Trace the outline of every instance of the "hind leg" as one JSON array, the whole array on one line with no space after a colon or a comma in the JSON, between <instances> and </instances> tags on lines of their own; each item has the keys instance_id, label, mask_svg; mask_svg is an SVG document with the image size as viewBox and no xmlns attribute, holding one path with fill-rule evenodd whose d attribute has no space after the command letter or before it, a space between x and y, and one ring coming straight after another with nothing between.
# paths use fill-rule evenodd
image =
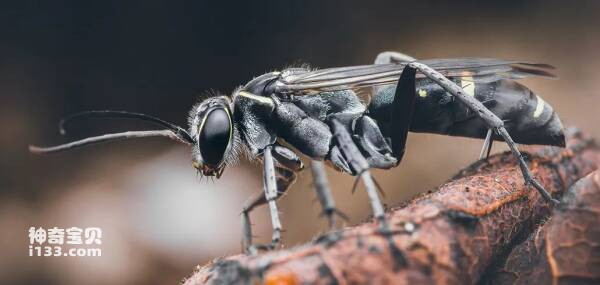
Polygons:
<instances>
[{"instance_id":1,"label":"hind leg","mask_svg":"<svg viewBox=\"0 0 600 285\"><path fill-rule=\"evenodd\" d=\"M493 144L492 136L493 132L493 130L492 129L488 129L485 140L480 153L479 159L488 159L490 155Z\"/></svg>"},{"instance_id":2,"label":"hind leg","mask_svg":"<svg viewBox=\"0 0 600 285\"><path fill-rule=\"evenodd\" d=\"M406 65L416 69L438 84L444 89L451 94L477 115L487 126L487 127L495 132L503 138L510 148L513 154L517 159L524 179L526 184L530 184L547 200L555 204L560 203L550 195L538 181L534 179L522 155L506 129L503 121L480 102L472 96L469 96L463 89L441 74L424 64L416 62L411 62Z\"/></svg>"},{"instance_id":3,"label":"hind leg","mask_svg":"<svg viewBox=\"0 0 600 285\"><path fill-rule=\"evenodd\" d=\"M385 51L378 54L376 58L374 64L404 63L416 61L416 59L408 55L397 52L391 51ZM486 159L489 157L492 147L493 143L492 136L492 129L489 129L480 153L479 159ZM373 89L375 95L381 87L375 86ZM397 119L392 121L397 122Z\"/></svg>"}]
</instances>

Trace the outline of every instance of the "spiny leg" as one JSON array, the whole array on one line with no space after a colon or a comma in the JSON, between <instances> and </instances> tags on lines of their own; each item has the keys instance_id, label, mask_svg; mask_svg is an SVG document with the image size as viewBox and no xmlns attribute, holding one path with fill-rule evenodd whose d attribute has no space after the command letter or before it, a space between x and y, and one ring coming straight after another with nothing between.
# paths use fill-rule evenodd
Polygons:
<instances>
[{"instance_id":1,"label":"spiny leg","mask_svg":"<svg viewBox=\"0 0 600 285\"><path fill-rule=\"evenodd\" d=\"M522 155L516 146L516 145L504 127L500 127L502 128L497 128L497 132L502 136L509 146L513 155L517 157L521 171L523 175L525 182L534 186L538 191L545 199L550 201L556 205L558 205L560 202L552 197L537 180L535 180Z\"/></svg>"},{"instance_id":2,"label":"spiny leg","mask_svg":"<svg viewBox=\"0 0 600 285\"><path fill-rule=\"evenodd\" d=\"M281 238L281 225L279 217L279 213L277 209L276 200L278 196L276 176L274 162L273 157L271 151L273 147L269 146L264 149L264 177L263 175L264 183L265 197L268 203L273 231L271 244L273 248L278 244Z\"/></svg>"},{"instance_id":3,"label":"spiny leg","mask_svg":"<svg viewBox=\"0 0 600 285\"><path fill-rule=\"evenodd\" d=\"M336 214L345 220L349 220L347 216L335 207L335 202L332 195L327 178L323 161L313 160L311 162L311 171L313 176L314 182L317 198L321 204L322 210L321 216L322 215L326 216L330 230L334 229L336 224L335 219Z\"/></svg>"},{"instance_id":4,"label":"spiny leg","mask_svg":"<svg viewBox=\"0 0 600 285\"><path fill-rule=\"evenodd\" d=\"M424 64L416 62L412 62L407 65L419 70L421 72L439 85L476 113L478 117L482 119L489 129L493 129L501 136L509 146L513 154L517 157L522 174L526 184L532 184L543 197L554 204L559 204L558 200L552 198L549 192L544 189L542 185L533 178L531 173L516 145L504 127L504 122L488 109L483 104L473 97L466 94L464 90L446 77Z\"/></svg>"},{"instance_id":5,"label":"spiny leg","mask_svg":"<svg viewBox=\"0 0 600 285\"><path fill-rule=\"evenodd\" d=\"M252 225L251 221L250 216L251 211L258 206L266 203L266 199L264 194L265 190L262 190L246 201L241 215L242 221L242 247L246 254L251 255L255 255L260 248L265 250L269 249L269 245L254 245L253 240L254 236L252 232Z\"/></svg>"},{"instance_id":6,"label":"spiny leg","mask_svg":"<svg viewBox=\"0 0 600 285\"><path fill-rule=\"evenodd\" d=\"M342 153L346 159L353 171L361 177L365 185L372 209L374 217L378 220L382 220L385 225L384 212L384 208L379 198L375 184L373 181L369 171L369 164L353 141L347 129L336 119L332 119L331 123L333 134Z\"/></svg>"},{"instance_id":7,"label":"spiny leg","mask_svg":"<svg viewBox=\"0 0 600 285\"><path fill-rule=\"evenodd\" d=\"M479 159L488 159L492 148L493 142L492 138L493 130L494 129L488 129L485 140L480 153Z\"/></svg>"},{"instance_id":8,"label":"spiny leg","mask_svg":"<svg viewBox=\"0 0 600 285\"><path fill-rule=\"evenodd\" d=\"M276 203L276 199L283 195L287 187L281 191L277 191L277 179L272 151L272 145L265 148L263 155L263 184L264 196L258 196L245 205L242 214L243 246L248 254L255 254L258 249L274 249L280 241L282 228ZM273 231L272 236L271 243L264 245L256 245L252 244L252 236L251 223L249 215L250 211L259 205L263 204L268 203L271 218L271 222ZM295 179L295 175L289 178L291 179Z\"/></svg>"},{"instance_id":9,"label":"spiny leg","mask_svg":"<svg viewBox=\"0 0 600 285\"><path fill-rule=\"evenodd\" d=\"M254 196L247 200L245 204L241 215L242 217L242 247L246 254L250 255L254 255L260 250L269 250L273 248L272 244L253 244L253 238L255 237L252 232L252 225L251 221L250 216L251 211L256 208L256 207L267 203L264 193L264 191L260 191ZM287 189L278 192L278 198L282 196Z\"/></svg>"},{"instance_id":10,"label":"spiny leg","mask_svg":"<svg viewBox=\"0 0 600 285\"><path fill-rule=\"evenodd\" d=\"M275 247L281 239L281 223L279 219L279 213L277 210L277 205L275 202L278 196L277 191L277 179L275 175L275 165L273 162L273 156L271 152L272 146L267 146L264 151L263 158L263 182L265 193L265 197L269 206L269 212L271 215L271 224L273 227L273 234L271 238L271 248Z\"/></svg>"},{"instance_id":11,"label":"spiny leg","mask_svg":"<svg viewBox=\"0 0 600 285\"><path fill-rule=\"evenodd\" d=\"M393 234L385 216L384 208L378 194L376 185L369 171L369 166L367 161L354 143L347 129L335 118L330 121L333 134L342 153L352 170L360 176L365 186L366 190L371 206L374 218L378 221L379 231L387 239L394 262L394 268L397 269L406 265L406 260L403 254L395 244L393 238Z\"/></svg>"},{"instance_id":12,"label":"spiny leg","mask_svg":"<svg viewBox=\"0 0 600 285\"><path fill-rule=\"evenodd\" d=\"M252 255L257 254L256 249L253 245L252 241L253 237L252 230L252 226L249 214L252 209L251 207L247 207L245 206L242 213L242 247L246 254Z\"/></svg>"}]
</instances>

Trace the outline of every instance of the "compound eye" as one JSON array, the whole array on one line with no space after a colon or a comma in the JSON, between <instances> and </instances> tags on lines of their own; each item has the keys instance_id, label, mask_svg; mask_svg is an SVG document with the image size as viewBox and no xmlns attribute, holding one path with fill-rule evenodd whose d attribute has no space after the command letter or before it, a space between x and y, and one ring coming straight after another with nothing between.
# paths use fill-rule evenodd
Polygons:
<instances>
[{"instance_id":1,"label":"compound eye","mask_svg":"<svg viewBox=\"0 0 600 285\"><path fill-rule=\"evenodd\" d=\"M207 114L204 122L199 131L199 147L203 162L205 164L213 166L217 166L222 160L225 154L226 149L230 142L231 136L231 119L228 112L224 108L219 108L211 111Z\"/></svg>"}]
</instances>

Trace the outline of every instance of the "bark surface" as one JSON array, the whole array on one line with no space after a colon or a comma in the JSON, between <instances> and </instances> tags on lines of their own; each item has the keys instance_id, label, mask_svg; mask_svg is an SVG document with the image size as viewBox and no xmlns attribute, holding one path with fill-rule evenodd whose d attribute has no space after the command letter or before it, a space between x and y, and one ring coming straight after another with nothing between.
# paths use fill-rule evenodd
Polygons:
<instances>
[{"instance_id":1,"label":"bark surface","mask_svg":"<svg viewBox=\"0 0 600 285\"><path fill-rule=\"evenodd\" d=\"M445 184L389 211L387 215L392 229L394 249L380 233L374 221L341 230L318 238L302 246L263 253L256 256L239 255L217 259L207 265L198 267L183 283L188 284L452 284L600 284L600 189L599 174L594 172L600 164L600 152L593 142L579 132L571 130L568 135L567 148L541 147L530 153L528 160L534 175L555 198L562 198L561 205L555 209L542 198L533 187L524 185L516 160L508 153L498 154L485 161L479 161L463 170Z\"/></svg>"}]
</instances>

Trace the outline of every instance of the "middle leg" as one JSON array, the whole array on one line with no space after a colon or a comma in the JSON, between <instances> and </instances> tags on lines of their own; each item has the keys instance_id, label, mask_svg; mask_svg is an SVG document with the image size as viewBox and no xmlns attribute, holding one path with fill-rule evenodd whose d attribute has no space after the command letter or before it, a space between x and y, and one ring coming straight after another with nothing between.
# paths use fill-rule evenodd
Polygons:
<instances>
[{"instance_id":1,"label":"middle leg","mask_svg":"<svg viewBox=\"0 0 600 285\"><path fill-rule=\"evenodd\" d=\"M336 119L331 119L331 126L336 143L345 159L349 165L353 173L356 173L363 180L370 202L374 217L379 221L382 228L387 228L387 223L385 220L384 208L379 197L376 186L370 174L369 168L369 164L356 145L346 127Z\"/></svg>"},{"instance_id":2,"label":"middle leg","mask_svg":"<svg viewBox=\"0 0 600 285\"><path fill-rule=\"evenodd\" d=\"M330 122L336 144L339 148L341 153L349 165L352 171L356 173L364 183L371 206L373 215L377 222L379 227L379 233L384 236L387 241L392 256L394 261L394 265L395 271L400 268L406 266L407 262L401 250L396 245L393 239L393 233L385 216L385 211L377 190L377 186L371 175L369 168L369 164L356 145L346 127L336 119L334 117Z\"/></svg>"},{"instance_id":3,"label":"middle leg","mask_svg":"<svg viewBox=\"0 0 600 285\"><path fill-rule=\"evenodd\" d=\"M373 167L385 169L397 166L400 162L404 154L408 132L416 102L415 80L416 70L407 66L403 72L398 82L393 103L390 111L392 119L397 125L389 134L389 142L384 138L376 122L368 116L364 114L358 117L347 114L332 115L329 120L335 126L330 126L332 130L338 129L337 133L343 130L350 138L342 138L350 147L355 146L352 155L339 144L339 134L334 136L338 137L338 144L332 144L330 152L327 158L339 169L348 173L360 176L366 184L370 185L368 189L378 188L375 182L366 170ZM331 225L333 224L333 215L336 211L333 200L329 191L322 163L317 161L313 161L313 174L318 197ZM360 162L361 166L353 165L348 161L347 157L365 160L366 164ZM372 208L383 208L376 205L379 198L375 194L371 200L375 204ZM345 124L346 128L341 130L340 126ZM352 137L348 131L354 134Z\"/></svg>"},{"instance_id":4,"label":"middle leg","mask_svg":"<svg viewBox=\"0 0 600 285\"><path fill-rule=\"evenodd\" d=\"M347 216L336 208L334 199L331 192L327 178L323 161L315 160L311 160L311 170L313 177L316 194L322 208L321 216L325 216L328 221L329 229L332 230L335 228L336 223L335 218L336 214L340 217L345 220L349 220L348 216Z\"/></svg>"}]
</instances>

